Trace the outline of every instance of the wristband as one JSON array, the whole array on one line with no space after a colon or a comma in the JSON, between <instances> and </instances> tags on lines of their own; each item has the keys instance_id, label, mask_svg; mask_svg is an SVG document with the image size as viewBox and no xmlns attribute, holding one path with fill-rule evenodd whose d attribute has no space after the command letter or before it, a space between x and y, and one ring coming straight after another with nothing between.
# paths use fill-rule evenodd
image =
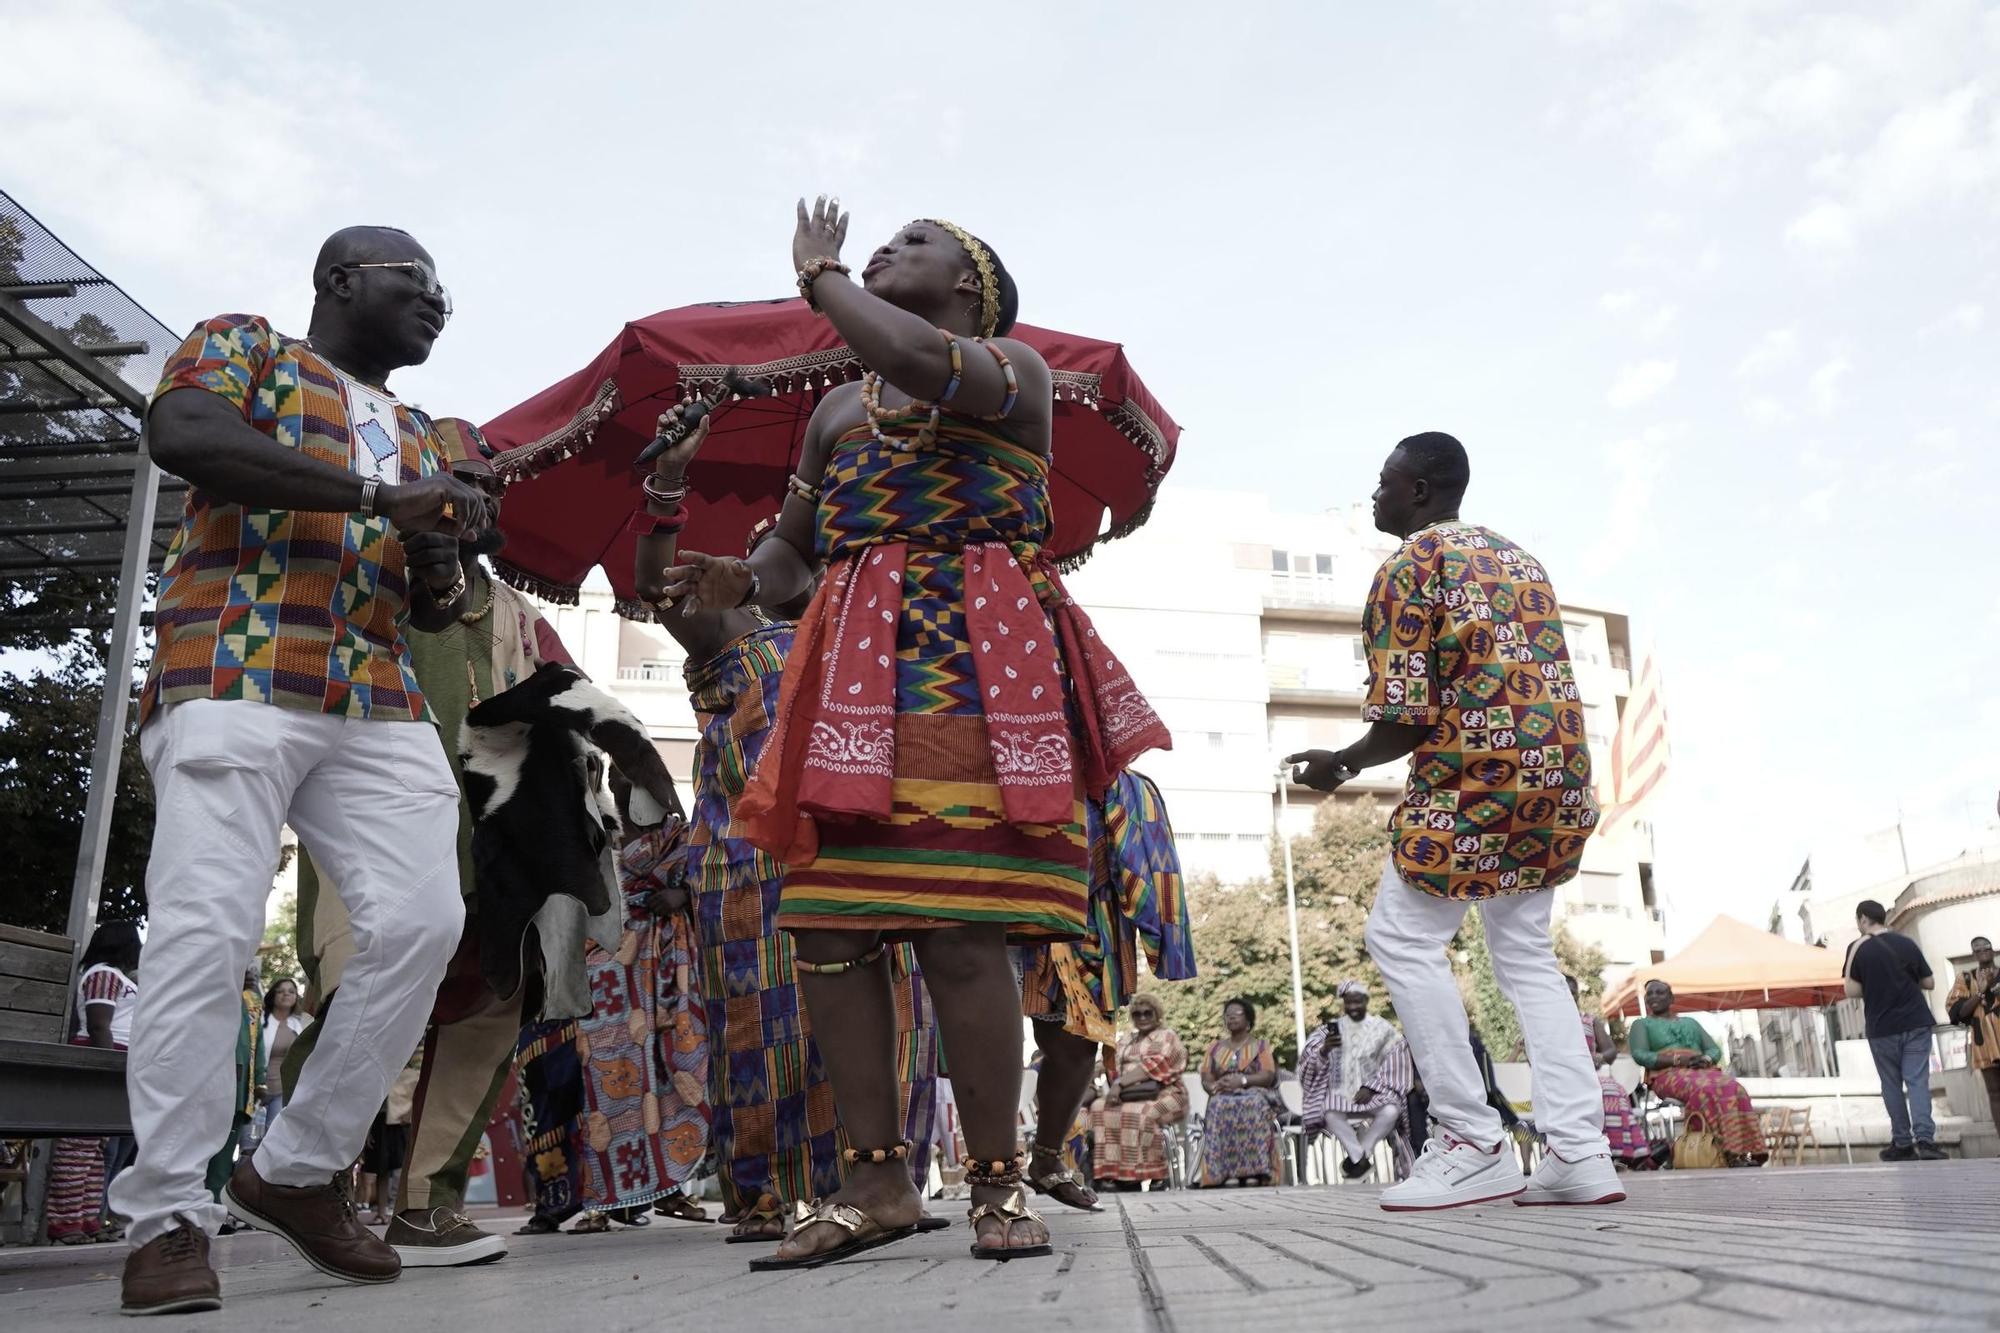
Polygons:
<instances>
[{"instance_id":1,"label":"wristband","mask_svg":"<svg viewBox=\"0 0 2000 1333\"><path fill-rule=\"evenodd\" d=\"M685 527L689 517L685 505L680 505L673 514L658 515L646 510L635 511L628 522L627 531L636 536L657 536L677 533Z\"/></svg>"},{"instance_id":2,"label":"wristband","mask_svg":"<svg viewBox=\"0 0 2000 1333\"><path fill-rule=\"evenodd\" d=\"M754 570L749 570L750 586L746 594L736 605L740 608L757 603L761 590L761 581L758 575Z\"/></svg>"},{"instance_id":3,"label":"wristband","mask_svg":"<svg viewBox=\"0 0 2000 1333\"><path fill-rule=\"evenodd\" d=\"M359 512L368 517L379 517L377 502L381 482L379 477L371 477L363 480L359 508Z\"/></svg>"}]
</instances>

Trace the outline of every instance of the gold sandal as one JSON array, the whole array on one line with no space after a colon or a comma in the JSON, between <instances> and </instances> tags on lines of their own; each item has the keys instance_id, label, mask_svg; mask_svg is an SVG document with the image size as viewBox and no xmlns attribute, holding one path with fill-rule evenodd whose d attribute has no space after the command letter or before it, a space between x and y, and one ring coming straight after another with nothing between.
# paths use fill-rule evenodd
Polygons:
<instances>
[{"instance_id":1,"label":"gold sandal","mask_svg":"<svg viewBox=\"0 0 2000 1333\"><path fill-rule=\"evenodd\" d=\"M851 1205L815 1199L811 1204L797 1203L790 1235L796 1235L807 1226L822 1224L833 1226L847 1233L848 1239L831 1249L789 1259L772 1257L752 1260L749 1266L752 1271L763 1272L813 1269L891 1244L917 1234L917 1226L885 1227L860 1209Z\"/></svg>"},{"instance_id":2,"label":"gold sandal","mask_svg":"<svg viewBox=\"0 0 2000 1333\"><path fill-rule=\"evenodd\" d=\"M1043 1219L1027 1206L1025 1193L1017 1183L1000 1202L979 1204L970 1211L969 1220L975 1232L975 1240L971 1247L972 1257L1005 1262L1016 1259L1048 1256L1054 1253L1051 1242L1012 1248L1005 1244L1013 1223L1023 1221L1043 1223ZM977 1225L988 1218L1000 1221L1003 1225L1000 1246L988 1247L980 1245L976 1238Z\"/></svg>"},{"instance_id":3,"label":"gold sandal","mask_svg":"<svg viewBox=\"0 0 2000 1333\"><path fill-rule=\"evenodd\" d=\"M1104 1211L1098 1202L1097 1195L1075 1168L1060 1167L1040 1176L1026 1176L1026 1183L1039 1195L1045 1195L1070 1208L1095 1213ZM1067 1188L1073 1195L1067 1198L1063 1192Z\"/></svg>"},{"instance_id":4,"label":"gold sandal","mask_svg":"<svg viewBox=\"0 0 2000 1333\"><path fill-rule=\"evenodd\" d=\"M734 1227L725 1238L726 1244L776 1244L784 1239L786 1215L782 1201L773 1195L766 1193L760 1195L755 1204L746 1209L734 1221ZM776 1222L780 1229L777 1235L770 1234L761 1228Z\"/></svg>"}]
</instances>

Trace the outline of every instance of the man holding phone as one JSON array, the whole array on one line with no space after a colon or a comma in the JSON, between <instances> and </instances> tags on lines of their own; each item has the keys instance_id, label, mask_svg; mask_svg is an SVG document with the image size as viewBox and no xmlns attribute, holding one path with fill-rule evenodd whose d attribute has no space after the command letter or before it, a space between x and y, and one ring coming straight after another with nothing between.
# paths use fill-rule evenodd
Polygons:
<instances>
[{"instance_id":1,"label":"man holding phone","mask_svg":"<svg viewBox=\"0 0 2000 1333\"><path fill-rule=\"evenodd\" d=\"M360 226L335 233L318 254L309 338L289 339L257 315L222 315L196 328L168 362L145 424L153 460L191 483L184 514L165 561L157 612L158 644L141 699L141 747L157 791L158 815L148 872L150 931L126 1077L139 1158L113 1185L112 1206L132 1219L122 1301L128 1315L218 1309L221 1295L207 1243L230 1213L285 1238L317 1269L352 1282L388 1282L400 1273L396 1253L357 1222L342 1182L392 1081L416 1046L463 919L454 869L457 792L411 664L403 624L441 629L463 589L456 564L439 564L413 583L401 537L427 531L477 531L490 525L487 500L446 472L430 420L387 390L392 371L425 362L451 311L430 255L406 232ZM240 981L257 947L287 823L332 859L361 944L347 972L352 999L328 1017L315 1062L255 1154L239 1163L219 1203L204 1188L205 1165L230 1128Z\"/></svg>"}]
</instances>

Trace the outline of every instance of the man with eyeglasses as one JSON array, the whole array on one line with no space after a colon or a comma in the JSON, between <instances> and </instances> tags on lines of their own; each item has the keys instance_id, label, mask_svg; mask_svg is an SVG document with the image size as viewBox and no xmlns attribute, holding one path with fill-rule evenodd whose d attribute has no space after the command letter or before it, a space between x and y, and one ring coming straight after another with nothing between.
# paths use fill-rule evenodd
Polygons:
<instances>
[{"instance_id":1,"label":"man with eyeglasses","mask_svg":"<svg viewBox=\"0 0 2000 1333\"><path fill-rule=\"evenodd\" d=\"M309 337L293 340L256 315L222 315L195 329L167 363L145 424L153 460L192 485L166 559L156 615L158 645L141 699L141 744L159 802L148 876L147 988L137 1005L126 1078L139 1158L113 1185L113 1207L132 1218L122 1309L132 1315L219 1308L220 1283L208 1260L208 1240L230 1213L287 1239L316 1269L352 1282L389 1282L401 1271L395 1251L359 1224L342 1182L378 1107L420 1038L463 920L455 868L458 793L413 669L403 627L444 628L465 588L455 562L411 573L402 538L422 532L475 533L491 525L491 506L479 490L449 475L430 419L389 392L391 372L425 362L451 311L430 255L406 232L361 226L335 233L318 254ZM360 945L346 969L348 999L325 1019L316 1060L256 1152L239 1163L219 1204L205 1190L205 1163L230 1128L238 984L260 941L284 824L314 845L337 877Z\"/></svg>"},{"instance_id":2,"label":"man with eyeglasses","mask_svg":"<svg viewBox=\"0 0 2000 1333\"><path fill-rule=\"evenodd\" d=\"M462 1212L469 1170L514 1058L530 989L540 997L540 1009L524 1018L558 1022L592 1013L582 913L537 920L538 945L526 951L540 962L536 983L503 1000L481 975L471 847L473 822L469 806L461 802L458 827L458 874L468 919L433 1006L396 1215L383 1236L406 1267L453 1267L492 1262L507 1253L506 1240L481 1229ZM529 679L544 663L573 663L550 623L526 596L498 580L482 559L500 551L505 539L496 527L472 535L415 534L406 543L407 559L422 577L441 583L455 576L465 587L447 627L409 638L415 675L436 720L443 751L457 772L463 720L473 707ZM321 868L318 846L309 844L298 882L298 941L314 995L329 1003L340 993L356 942L343 903ZM480 489L498 513L505 487L493 463L494 449L470 421L442 417L433 424L455 476ZM319 1025L299 1037L286 1061L286 1076L295 1081L312 1055ZM649 793L662 802L671 783L661 760Z\"/></svg>"}]
</instances>

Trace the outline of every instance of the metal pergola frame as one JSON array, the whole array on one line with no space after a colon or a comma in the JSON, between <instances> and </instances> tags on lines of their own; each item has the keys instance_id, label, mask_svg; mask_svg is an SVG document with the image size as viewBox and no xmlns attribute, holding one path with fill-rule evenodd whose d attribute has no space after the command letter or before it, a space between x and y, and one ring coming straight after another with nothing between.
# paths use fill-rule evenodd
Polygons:
<instances>
[{"instance_id":1,"label":"metal pergola frame","mask_svg":"<svg viewBox=\"0 0 2000 1333\"><path fill-rule=\"evenodd\" d=\"M122 494L128 503L123 517L106 510L104 519L66 525L0 522L0 538L19 548L22 537L123 530L124 538L117 564L118 596L93 753L82 840L73 881L66 934L81 947L94 927L128 718L129 692L118 664L134 661L152 552L161 474L148 457L141 434L130 441L107 441L104 453L44 457L44 445L0 445L0 515L9 512L8 500L27 494L52 494L89 500L101 495ZM57 380L74 376L102 396L88 404L93 410L125 412L142 423L147 396L101 364L98 357L148 349L146 342L114 344L116 351L80 346L29 309L26 301L55 293L19 295L19 288L0 288L0 342L9 361L31 361ZM0 570L101 569L99 562L44 557L39 561L0 551ZM0 408L69 413L72 405L0 403Z\"/></svg>"},{"instance_id":2,"label":"metal pergola frame","mask_svg":"<svg viewBox=\"0 0 2000 1333\"><path fill-rule=\"evenodd\" d=\"M186 484L163 476L149 458L143 436L145 408L160 366L180 340L170 329L83 260L7 194L0 197L0 407L0 576L16 579L66 571L116 578L113 611L15 616L4 623L15 632L111 631L91 757L91 774L66 915L66 934L72 946L58 1037L74 1030L75 968L97 922L129 717L131 672L145 624L148 575L159 567L173 519L160 516L160 496L184 494ZM130 1133L122 1054L24 1038L19 1024L0 1043L0 1132L33 1137ZM35 1240L48 1152L41 1148L28 1177L22 1240Z\"/></svg>"}]
</instances>

